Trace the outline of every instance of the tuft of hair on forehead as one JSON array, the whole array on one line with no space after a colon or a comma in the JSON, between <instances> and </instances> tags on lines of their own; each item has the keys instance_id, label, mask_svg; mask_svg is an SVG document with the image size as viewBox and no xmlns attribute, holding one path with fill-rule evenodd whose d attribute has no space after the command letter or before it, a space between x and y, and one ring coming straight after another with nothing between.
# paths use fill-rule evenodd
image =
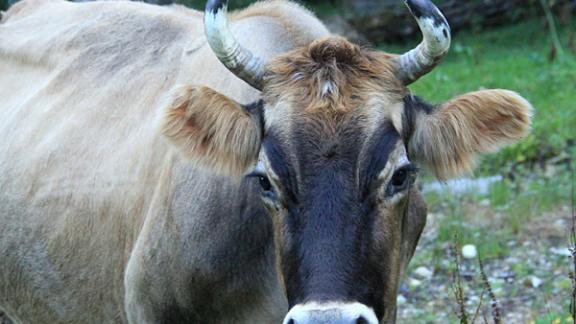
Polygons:
<instances>
[{"instance_id":1,"label":"tuft of hair on forehead","mask_svg":"<svg viewBox=\"0 0 576 324\"><path fill-rule=\"evenodd\" d=\"M406 90L400 81L396 79L391 55L367 49L354 44L341 37L328 37L316 40L307 46L282 55L276 58L269 63L265 79L264 99L268 102L275 102L281 99L286 99L297 102L297 106L306 111L322 109L345 112L358 107L357 101L374 92L381 93L385 92L402 97Z\"/></svg>"},{"instance_id":2,"label":"tuft of hair on forehead","mask_svg":"<svg viewBox=\"0 0 576 324\"><path fill-rule=\"evenodd\" d=\"M335 67L336 64L352 66L350 65L356 65L360 63L362 52L359 46L349 42L343 38L337 37L330 37L330 38L318 40L314 42L312 42L308 49L309 50L309 54L313 61L321 65Z\"/></svg>"}]
</instances>

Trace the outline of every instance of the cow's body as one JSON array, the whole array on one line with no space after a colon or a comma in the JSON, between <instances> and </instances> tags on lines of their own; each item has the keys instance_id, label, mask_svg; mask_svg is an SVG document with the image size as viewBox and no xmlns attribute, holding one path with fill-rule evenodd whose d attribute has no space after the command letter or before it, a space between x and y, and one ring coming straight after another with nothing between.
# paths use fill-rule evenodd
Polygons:
<instances>
[{"instance_id":1,"label":"cow's body","mask_svg":"<svg viewBox=\"0 0 576 324\"><path fill-rule=\"evenodd\" d=\"M496 89L467 93L435 107L412 95L407 86L434 68L448 52L451 39L448 22L430 0L405 0L424 36L420 45L402 55L393 55L357 46L340 37L331 36L324 26L306 10L284 1L266 1L227 18L227 0L208 0L204 16L180 7L164 8L129 2L67 3L60 0L34 0L16 4L0 22L0 309L20 323L277 323L298 324L395 323L397 289L426 222L426 208L414 184L421 164L443 180L471 170L477 154L492 152L527 135L532 107L524 98L510 91Z\"/></svg>"},{"instance_id":2,"label":"cow's body","mask_svg":"<svg viewBox=\"0 0 576 324\"><path fill-rule=\"evenodd\" d=\"M14 6L5 16L0 26L0 264L0 308L18 323L101 323L135 321L141 322L238 323L245 321L255 323L279 322L288 309L275 270L272 225L257 196L257 180L244 180L240 182L195 170L159 136L157 118L159 103L170 88L181 83L209 85L246 104L258 98L258 92L228 72L218 61L206 43L200 14L184 8L161 8L133 2L69 3L62 1L25 1ZM277 2L253 7L231 25L238 38L261 57L270 57L329 33L318 20L296 5ZM289 26L286 16L299 17Z\"/></svg>"}]
</instances>

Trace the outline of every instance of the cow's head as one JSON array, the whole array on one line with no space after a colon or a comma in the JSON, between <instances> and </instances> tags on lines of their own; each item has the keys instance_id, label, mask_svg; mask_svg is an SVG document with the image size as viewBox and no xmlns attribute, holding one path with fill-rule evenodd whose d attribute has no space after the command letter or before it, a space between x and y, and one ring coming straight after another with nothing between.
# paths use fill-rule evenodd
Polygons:
<instances>
[{"instance_id":1,"label":"cow's head","mask_svg":"<svg viewBox=\"0 0 576 324\"><path fill-rule=\"evenodd\" d=\"M260 60L235 41L226 24L226 1L209 1L205 21L208 40L217 56L232 72L262 92L261 102L244 106L206 87L183 87L177 90L163 120L163 133L196 164L233 176L249 173L260 181L262 198L275 222L278 269L290 307L284 323L372 323L394 321L399 280L413 253L426 219L425 207L414 185L419 165L426 166L442 180L471 170L475 158L479 153L492 152L525 136L530 124L530 104L517 94L504 90L487 90L465 94L441 105L433 106L412 95L406 86L432 69L448 51L451 31L444 17L429 0L407 0L408 4L424 35L424 40L417 48L399 56L361 48L339 37L321 39L267 62Z\"/></svg>"}]
</instances>

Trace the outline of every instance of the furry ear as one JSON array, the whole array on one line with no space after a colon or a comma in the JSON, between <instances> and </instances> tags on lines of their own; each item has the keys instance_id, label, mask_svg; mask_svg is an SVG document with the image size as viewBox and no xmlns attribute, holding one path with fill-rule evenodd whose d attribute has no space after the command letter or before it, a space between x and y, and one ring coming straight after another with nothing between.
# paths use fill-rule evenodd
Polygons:
<instances>
[{"instance_id":1,"label":"furry ear","mask_svg":"<svg viewBox=\"0 0 576 324\"><path fill-rule=\"evenodd\" d=\"M256 164L261 143L261 128L257 119L239 104L225 96L207 87L199 86L181 86L174 89L168 104L162 111L161 122L161 132L174 146L197 166L222 174L240 177L252 166Z\"/></svg>"},{"instance_id":2,"label":"furry ear","mask_svg":"<svg viewBox=\"0 0 576 324\"><path fill-rule=\"evenodd\" d=\"M409 142L409 154L429 167L439 179L445 179L456 176L472 171L476 157L480 153L494 152L506 145L514 143L526 136L530 128L532 107L529 102L514 92L505 90L483 90L462 95L438 107L424 107L413 113L413 133Z\"/></svg>"}]
</instances>

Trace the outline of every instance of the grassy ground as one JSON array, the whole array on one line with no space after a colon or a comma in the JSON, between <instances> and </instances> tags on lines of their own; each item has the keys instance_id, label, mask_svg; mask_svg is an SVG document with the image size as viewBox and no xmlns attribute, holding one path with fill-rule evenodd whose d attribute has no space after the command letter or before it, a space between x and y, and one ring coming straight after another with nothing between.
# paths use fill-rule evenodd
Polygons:
<instances>
[{"instance_id":1,"label":"grassy ground","mask_svg":"<svg viewBox=\"0 0 576 324\"><path fill-rule=\"evenodd\" d=\"M574 24L560 27L560 37L564 52L564 57L554 56L546 25L541 20L532 20L521 24L477 33L465 32L454 36L452 52L441 66L412 86L413 93L433 102L443 102L461 93L487 88L504 88L516 91L532 102L535 108L533 131L524 141L497 154L485 157L476 172L476 176L501 174L505 179L493 185L486 194L471 193L456 196L446 193L429 193L426 198L430 205L431 217L418 251L410 267L402 293L406 301L400 308L399 323L420 323L460 322L453 291L454 280L453 276L454 262L450 252L454 245L475 244L484 260L488 280L494 288L505 323L567 323L572 321L569 311L571 288L570 278L571 260L564 253L569 245L574 181L573 169L576 156L574 145L576 137L576 60L573 36ZM463 283L469 315L471 319L479 303L483 300L477 322L483 322L482 315L490 318L491 306L480 278L477 260L464 260L462 266L465 272ZM424 266L432 270L435 275L428 282L420 283L414 276L414 269ZM381 45L381 48L393 52L399 52L415 44L399 45Z\"/></svg>"},{"instance_id":2,"label":"grassy ground","mask_svg":"<svg viewBox=\"0 0 576 324\"><path fill-rule=\"evenodd\" d=\"M401 292L407 303L400 307L400 323L430 323L459 322L453 288L455 281L453 275L455 264L453 256L453 247L471 244L476 246L484 262L487 276L499 301L505 323L551 323L545 319L552 317L565 319L569 317L571 260L568 256L569 232L572 223L569 196L573 180L567 179L559 183L542 176L537 179L522 182L526 188L515 194L516 184L506 181L495 185L487 194L469 193L461 195L431 193L426 195L430 210L427 227L406 276L404 286ZM485 289L481 281L477 259L462 261L464 287L468 312L473 314L483 293L485 298L481 311L490 318L490 308ZM426 267L434 273L433 277L420 283L413 284L418 267ZM549 189L563 192L546 198Z\"/></svg>"}]
</instances>

